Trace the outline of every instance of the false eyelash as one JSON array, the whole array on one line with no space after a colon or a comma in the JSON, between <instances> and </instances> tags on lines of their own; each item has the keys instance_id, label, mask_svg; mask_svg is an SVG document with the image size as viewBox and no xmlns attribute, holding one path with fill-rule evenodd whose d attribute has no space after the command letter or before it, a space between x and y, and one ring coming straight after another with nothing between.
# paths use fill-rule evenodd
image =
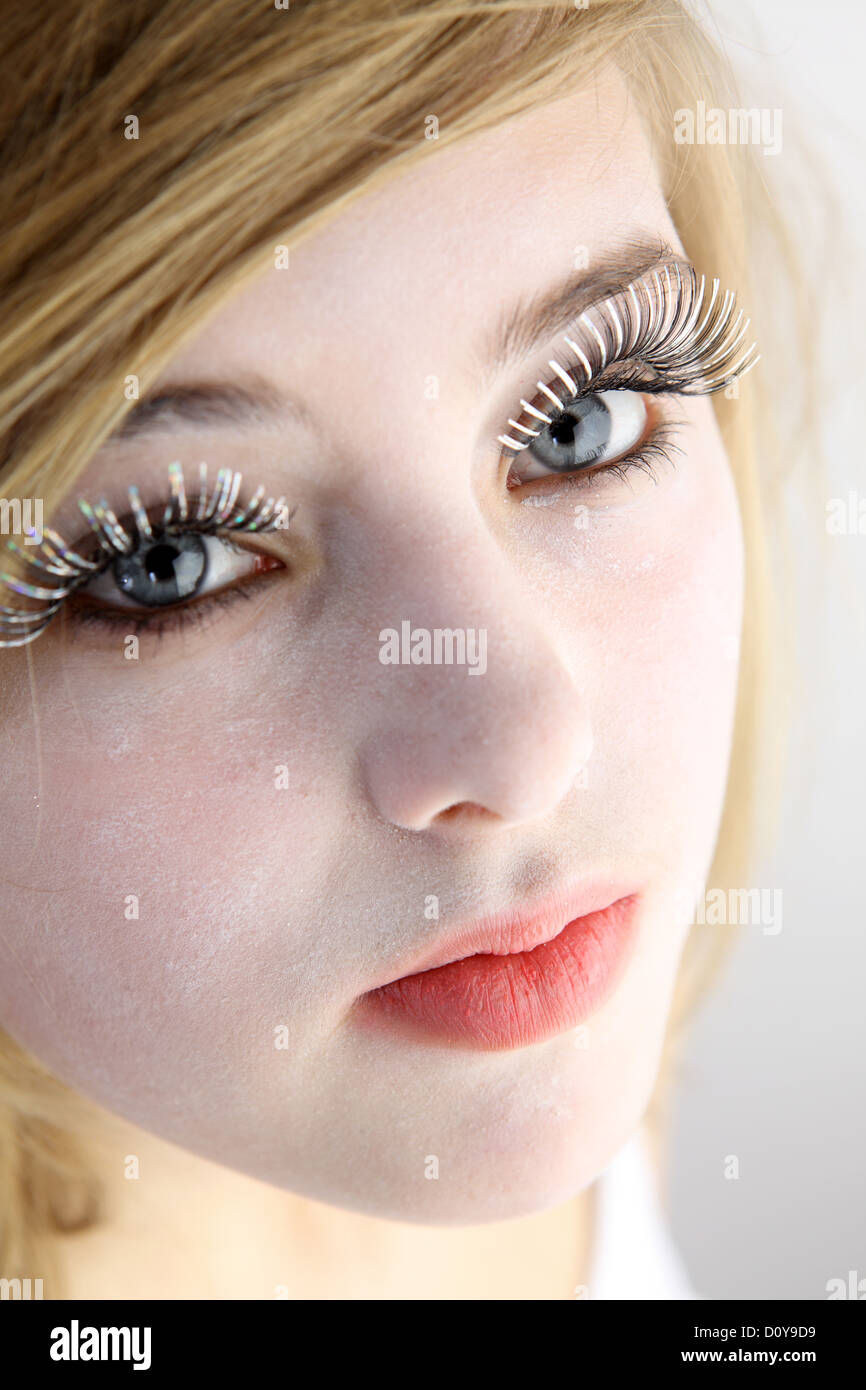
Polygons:
<instances>
[{"instance_id":1,"label":"false eyelash","mask_svg":"<svg viewBox=\"0 0 866 1390\"><path fill-rule=\"evenodd\" d=\"M204 535L226 530L256 533L284 527L295 513L287 511L286 498L265 498L265 487L259 487L247 505L237 506L243 475L236 470L221 468L209 496L206 463L200 463L198 495L189 500L180 463L168 464L170 496L160 521L155 522L144 508L137 486L127 487L131 515L124 527L104 498L93 507L79 498L78 505L95 538L93 554L83 555L67 544L57 532L45 526L39 545L30 553L10 540L5 548L34 570L31 578L39 582L22 581L7 573L0 573L0 585L38 605L31 608L0 606L0 647L23 646L37 638L70 596L108 568L119 555L130 554L159 535L192 532ZM45 584L45 576L57 577L58 583Z\"/></svg>"},{"instance_id":2,"label":"false eyelash","mask_svg":"<svg viewBox=\"0 0 866 1390\"><path fill-rule=\"evenodd\" d=\"M719 301L720 281L714 278L708 304L706 278L689 266L684 275L679 262L628 284L625 289L581 314L574 336L566 335L563 340L571 355L565 355L566 365L555 357L548 362L556 379L537 383L538 393L532 402L521 398L522 414L507 423L519 437L502 433L496 440L515 454L526 448L573 403L599 387L604 376L615 364L634 360L637 365L630 379L619 375L615 388L684 395L711 395L751 369L759 359L754 342L735 360L750 323L741 309L734 318L736 294L728 290ZM578 329L584 334L583 343L576 341ZM656 373L648 379L641 373Z\"/></svg>"}]
</instances>

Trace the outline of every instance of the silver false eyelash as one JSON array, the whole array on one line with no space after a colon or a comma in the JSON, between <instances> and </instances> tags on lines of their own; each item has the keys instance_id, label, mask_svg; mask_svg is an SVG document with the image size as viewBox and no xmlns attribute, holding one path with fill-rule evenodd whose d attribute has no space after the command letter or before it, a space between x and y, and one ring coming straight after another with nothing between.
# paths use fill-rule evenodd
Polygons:
<instances>
[{"instance_id":1,"label":"silver false eyelash","mask_svg":"<svg viewBox=\"0 0 866 1390\"><path fill-rule=\"evenodd\" d=\"M23 646L38 637L69 595L107 568L110 561L156 539L154 528L141 501L138 487L129 486L128 493L133 523L131 531L124 527L104 498L93 507L79 498L78 506L95 535L102 555L96 560L78 554L54 529L42 528L42 542L29 553L13 541L7 541L6 549L33 569L32 583L0 572L0 584L13 593L38 603L29 609L0 605L0 647ZM200 463L198 496L188 500L181 464L174 462L168 465L170 497L157 531L186 526L203 535L221 530L263 532L282 525L286 509L286 498L265 498L265 487L259 487L246 507L236 507L243 474L228 468L219 469L212 491L208 494L207 463ZM57 583L45 584L45 576L57 577Z\"/></svg>"},{"instance_id":2,"label":"silver false eyelash","mask_svg":"<svg viewBox=\"0 0 866 1390\"><path fill-rule=\"evenodd\" d=\"M624 361L637 354L642 365L677 375L676 394L705 395L719 390L755 366L759 358L754 341L734 364L735 354L748 330L751 319L743 320L742 309L734 316L737 295L729 290L719 299L720 281L714 278L708 297L706 278L689 266L684 274L678 262L629 284L625 289L580 315L578 323L587 335L582 346L569 335L563 339L577 360L571 372L554 358L548 362L563 388L558 392L539 380L538 391L549 399L555 412L562 412L591 386L611 363ZM513 451L526 449L556 417L521 398L527 420L508 419L508 424L520 437L504 434L497 441Z\"/></svg>"}]
</instances>

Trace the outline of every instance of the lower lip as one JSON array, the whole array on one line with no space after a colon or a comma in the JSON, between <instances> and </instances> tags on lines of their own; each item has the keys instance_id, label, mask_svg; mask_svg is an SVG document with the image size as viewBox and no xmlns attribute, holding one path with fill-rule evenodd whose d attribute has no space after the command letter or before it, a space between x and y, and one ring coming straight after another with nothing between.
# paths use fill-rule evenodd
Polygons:
<instances>
[{"instance_id":1,"label":"lower lip","mask_svg":"<svg viewBox=\"0 0 866 1390\"><path fill-rule=\"evenodd\" d=\"M609 996L624 965L637 917L638 897L624 897L602 910L572 921L554 938L528 951L507 955L478 954L390 982L362 997L363 1016L431 1041L486 1051L513 1049L538 1043L578 1026Z\"/></svg>"}]
</instances>

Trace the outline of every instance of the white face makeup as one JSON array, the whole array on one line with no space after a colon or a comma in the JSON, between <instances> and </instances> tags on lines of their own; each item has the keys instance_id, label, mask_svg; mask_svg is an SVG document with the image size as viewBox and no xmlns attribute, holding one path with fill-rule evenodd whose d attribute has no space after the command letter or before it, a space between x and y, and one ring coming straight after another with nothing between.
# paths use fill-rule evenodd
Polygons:
<instances>
[{"instance_id":1,"label":"white face makeup","mask_svg":"<svg viewBox=\"0 0 866 1390\"><path fill-rule=\"evenodd\" d=\"M196 498L199 463L243 473L236 503L285 498L291 525L207 544L222 598L171 610L161 631L149 630L157 608L139 612L149 579L132 565L123 594L107 572L76 594L29 647L0 649L5 751L0 1024L76 1089L149 1132L270 1183L344 1207L421 1223L474 1223L528 1213L569 1198L592 1180L640 1120L653 1082L688 917L688 890L707 877L721 812L733 721L742 597L742 538L733 480L709 399L660 394L647 368L628 391L609 374L562 420L554 410L567 396L581 357L563 358L565 335L588 357L598 347L580 316L619 284L652 274L650 246L672 248L664 263L686 265L637 117L615 81L449 149L432 146L425 163L360 201L229 302L177 356L125 437L106 445L50 523L72 546L89 537L77 498L129 518L131 485L151 519L164 513L173 461ZM636 900L628 950L584 1022L514 1046L468 1046L369 1021L366 996L429 961L455 959L454 929L497 912L523 911L585 882ZM383 662L382 632L484 632L485 666ZM562 296L572 295L532 344L519 311ZM194 584L202 548L185 541L184 583ZM180 572L164 554L168 588Z\"/></svg>"}]
</instances>

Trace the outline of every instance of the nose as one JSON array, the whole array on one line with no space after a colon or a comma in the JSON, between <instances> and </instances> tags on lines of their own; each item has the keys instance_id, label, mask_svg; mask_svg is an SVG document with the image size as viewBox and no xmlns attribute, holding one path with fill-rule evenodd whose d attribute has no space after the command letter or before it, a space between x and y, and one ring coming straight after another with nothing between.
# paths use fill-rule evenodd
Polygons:
<instances>
[{"instance_id":1,"label":"nose","mask_svg":"<svg viewBox=\"0 0 866 1390\"><path fill-rule=\"evenodd\" d=\"M361 766L367 796L379 816L395 826L414 831L434 830L445 836L495 830L544 819L552 813L576 783L592 753L593 739L586 700L571 669L580 659L563 660L564 635L545 621L544 596L527 585L524 574L477 518L472 530L450 531L431 543L429 534L394 563L401 566L387 605L388 621L381 626L378 670L372 672L374 720L361 744ZM373 611L386 612L380 600Z\"/></svg>"}]
</instances>

